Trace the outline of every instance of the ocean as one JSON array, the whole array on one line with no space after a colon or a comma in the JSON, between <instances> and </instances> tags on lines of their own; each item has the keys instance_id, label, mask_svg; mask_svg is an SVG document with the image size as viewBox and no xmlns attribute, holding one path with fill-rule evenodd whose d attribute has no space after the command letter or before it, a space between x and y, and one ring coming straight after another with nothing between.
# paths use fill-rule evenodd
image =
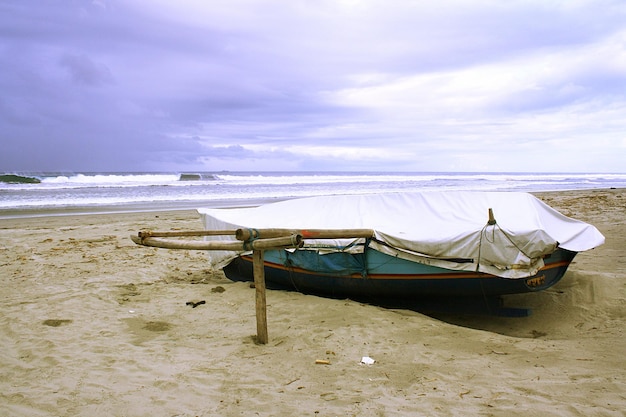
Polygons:
<instances>
[{"instance_id":1,"label":"ocean","mask_svg":"<svg viewBox=\"0 0 626 417\"><path fill-rule=\"evenodd\" d=\"M0 173L0 218L37 216L43 213L50 214L105 213L109 212L187 209L201 207L228 207L254 205L270 201L317 195L352 194L438 190L524 191L529 192L605 188L626 188L626 174L570 173L517 173L383 172L214 172L192 173L46 173Z\"/></svg>"}]
</instances>

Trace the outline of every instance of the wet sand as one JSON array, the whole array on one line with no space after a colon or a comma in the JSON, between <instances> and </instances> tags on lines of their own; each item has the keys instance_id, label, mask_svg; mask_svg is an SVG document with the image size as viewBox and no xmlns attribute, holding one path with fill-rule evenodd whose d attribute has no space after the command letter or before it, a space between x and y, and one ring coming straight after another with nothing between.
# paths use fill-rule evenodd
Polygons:
<instances>
[{"instance_id":1,"label":"wet sand","mask_svg":"<svg viewBox=\"0 0 626 417\"><path fill-rule=\"evenodd\" d=\"M0 219L0 415L15 416L237 416L241 415L380 416L420 415L549 416L623 416L626 404L626 192L620 189L537 193L539 197L564 214L591 223L606 236L606 245L578 255L560 284L544 292L506 297L506 305L532 308L533 314L525 319L444 313L431 317L409 310L381 308L349 300L336 300L280 291L267 291L269 344L254 344L256 330L254 292L247 283L231 283L218 271L208 269L203 252L146 248L133 245L128 236L141 229L182 230L203 228L194 210L34 217ZM375 359L374 365L359 364L364 355ZM186 303L204 301L195 307Z\"/></svg>"}]
</instances>

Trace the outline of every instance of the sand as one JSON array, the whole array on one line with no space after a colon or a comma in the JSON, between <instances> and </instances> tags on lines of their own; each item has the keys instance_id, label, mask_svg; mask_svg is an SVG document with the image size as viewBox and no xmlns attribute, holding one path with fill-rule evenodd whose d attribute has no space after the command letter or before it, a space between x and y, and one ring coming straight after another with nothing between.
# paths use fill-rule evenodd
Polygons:
<instances>
[{"instance_id":1,"label":"sand","mask_svg":"<svg viewBox=\"0 0 626 417\"><path fill-rule=\"evenodd\" d=\"M506 297L507 305L533 308L532 316L521 318L444 314L432 317L408 310L382 308L348 300L336 300L280 291L267 291L269 344L254 344L255 326L254 290L248 284L229 282L220 271L208 270L204 252L146 248L133 245L128 236L144 228L159 230L200 229L202 224L194 211L48 217L0 220L0 416L290 416L294 415L329 416L471 415L490 416L623 416L626 409L626 340L623 334L626 322L626 193L622 190L595 190L537 194L565 214L594 224L606 237L606 245L579 255L559 285L541 293ZM359 363L364 355L376 360L371 366ZM195 308L185 303L205 300Z\"/></svg>"}]
</instances>

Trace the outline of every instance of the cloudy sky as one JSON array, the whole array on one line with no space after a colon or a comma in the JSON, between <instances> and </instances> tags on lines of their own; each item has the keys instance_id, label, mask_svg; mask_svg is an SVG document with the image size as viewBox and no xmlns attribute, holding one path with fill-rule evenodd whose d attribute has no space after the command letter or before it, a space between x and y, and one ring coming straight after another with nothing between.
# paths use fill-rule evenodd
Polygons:
<instances>
[{"instance_id":1,"label":"cloudy sky","mask_svg":"<svg viewBox=\"0 0 626 417\"><path fill-rule=\"evenodd\" d=\"M626 3L622 0L490 0L226 0L0 0L0 171L151 171L278 170L626 172Z\"/></svg>"}]
</instances>

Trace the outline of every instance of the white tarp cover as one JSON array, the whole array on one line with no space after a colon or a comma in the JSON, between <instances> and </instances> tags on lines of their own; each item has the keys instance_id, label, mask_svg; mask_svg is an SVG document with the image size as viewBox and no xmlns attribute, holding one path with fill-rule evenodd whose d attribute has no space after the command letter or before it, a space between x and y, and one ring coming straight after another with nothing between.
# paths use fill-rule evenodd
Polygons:
<instances>
[{"instance_id":1,"label":"white tarp cover","mask_svg":"<svg viewBox=\"0 0 626 417\"><path fill-rule=\"evenodd\" d=\"M198 208L206 230L217 230L243 228L330 229L374 229L376 239L382 243L372 242L371 247L385 253L418 262L455 270L480 271L507 278L521 278L533 275L544 265L542 257L553 252L557 246L575 252L589 250L604 243L604 237L594 226L566 217L528 193L501 192L446 191L442 192L426 192L323 196L289 200L251 208L216 209ZM216 267L223 267L239 253L209 251L210 263ZM351 240L319 241L306 240L305 244L344 247ZM488 226L488 211L491 207L497 224ZM473 262L456 262L445 258L473 259Z\"/></svg>"}]
</instances>

